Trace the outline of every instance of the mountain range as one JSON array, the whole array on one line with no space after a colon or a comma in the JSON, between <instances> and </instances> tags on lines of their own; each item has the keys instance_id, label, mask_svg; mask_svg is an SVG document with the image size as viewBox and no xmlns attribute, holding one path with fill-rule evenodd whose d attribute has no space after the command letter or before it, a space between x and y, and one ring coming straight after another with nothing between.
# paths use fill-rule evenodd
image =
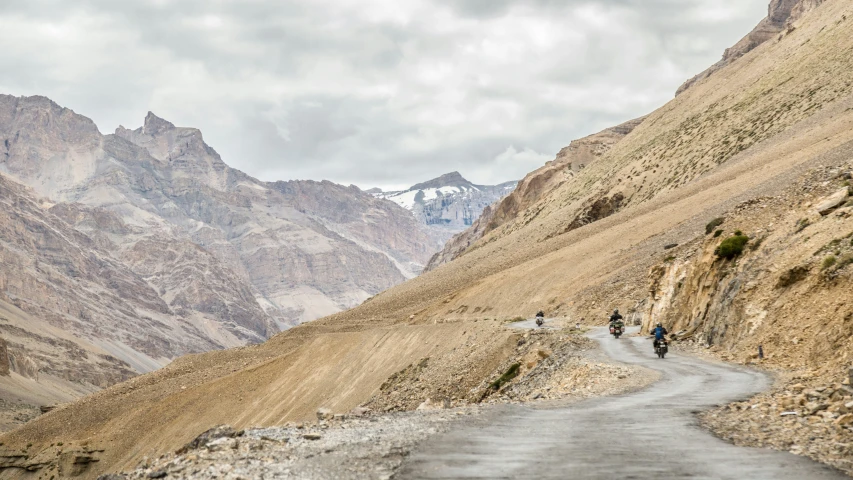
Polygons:
<instances>
[{"instance_id":1,"label":"mountain range","mask_svg":"<svg viewBox=\"0 0 853 480\"><path fill-rule=\"evenodd\" d=\"M102 135L92 121L43 97L10 97L0 95L0 198L5 204L0 233L0 300L8 311L0 317L0 334L7 339L11 359L27 359L45 379L84 385L77 389L85 393L160 367L182 355L261 342L285 328L355 306L372 296L419 273L439 245L424 232L409 211L350 186L310 181L262 182L226 165L197 129L177 127L149 112L142 127L132 130L120 127L111 135ZM59 397L64 400L77 392L68 388ZM34 370L12 367L16 376Z\"/></svg>"}]
</instances>

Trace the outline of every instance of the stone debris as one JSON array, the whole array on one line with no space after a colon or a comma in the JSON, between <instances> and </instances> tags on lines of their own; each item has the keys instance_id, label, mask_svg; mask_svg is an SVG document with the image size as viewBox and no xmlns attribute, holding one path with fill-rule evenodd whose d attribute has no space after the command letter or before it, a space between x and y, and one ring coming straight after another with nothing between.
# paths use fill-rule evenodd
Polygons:
<instances>
[{"instance_id":1,"label":"stone debris","mask_svg":"<svg viewBox=\"0 0 853 480\"><path fill-rule=\"evenodd\" d=\"M782 386L744 402L735 403L721 407L701 415L702 423L722 438L742 446L767 447L809 457L813 459L833 466L853 476L853 389L841 382L824 382L807 373L792 379Z\"/></svg>"},{"instance_id":2,"label":"stone debris","mask_svg":"<svg viewBox=\"0 0 853 480\"><path fill-rule=\"evenodd\" d=\"M230 480L262 478L291 479L339 479L390 478L414 446L429 436L446 431L453 421L461 421L480 412L480 407L467 407L458 409L380 414L362 412L361 416L349 416L339 419L332 417L310 424L291 425L282 427L248 429L239 437L221 437L205 442L194 442L195 448L151 461L128 473L101 476L99 480L139 480L155 478L186 479L221 479ZM229 427L216 427L223 431L235 432Z\"/></svg>"},{"instance_id":3,"label":"stone debris","mask_svg":"<svg viewBox=\"0 0 853 480\"><path fill-rule=\"evenodd\" d=\"M845 203L850 193L848 187L845 187L818 201L815 209L820 215L825 216L832 212L832 211Z\"/></svg>"}]
</instances>

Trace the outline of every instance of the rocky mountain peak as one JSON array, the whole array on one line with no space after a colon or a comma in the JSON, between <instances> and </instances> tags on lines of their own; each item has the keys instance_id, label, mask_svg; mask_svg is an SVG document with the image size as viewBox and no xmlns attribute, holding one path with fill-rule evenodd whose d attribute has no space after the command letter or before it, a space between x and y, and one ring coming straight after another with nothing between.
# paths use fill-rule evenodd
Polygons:
<instances>
[{"instance_id":1,"label":"rocky mountain peak","mask_svg":"<svg viewBox=\"0 0 853 480\"><path fill-rule=\"evenodd\" d=\"M410 191L421 190L432 188L451 187L470 187L474 186L471 182L464 178L457 170L440 176L429 181L417 184L413 186L409 189Z\"/></svg>"},{"instance_id":2,"label":"rocky mountain peak","mask_svg":"<svg viewBox=\"0 0 853 480\"><path fill-rule=\"evenodd\" d=\"M149 111L145 119L143 126L143 133L152 136L156 136L170 130L176 129L175 125Z\"/></svg>"}]
</instances>

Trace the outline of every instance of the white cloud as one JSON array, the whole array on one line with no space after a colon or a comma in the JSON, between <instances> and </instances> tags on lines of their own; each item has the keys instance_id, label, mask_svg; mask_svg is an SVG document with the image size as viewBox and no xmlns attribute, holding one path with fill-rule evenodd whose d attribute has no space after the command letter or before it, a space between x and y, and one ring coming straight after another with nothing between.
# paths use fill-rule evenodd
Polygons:
<instances>
[{"instance_id":1,"label":"white cloud","mask_svg":"<svg viewBox=\"0 0 853 480\"><path fill-rule=\"evenodd\" d=\"M712 63L766 14L767 0L413 0L258 0L251 2L213 2L194 0L116 2L112 0L7 0L0 4L0 91L13 94L41 94L94 119L103 132L119 126L138 127L148 109L180 125L198 127L228 163L263 179L315 178L368 186L409 185L456 169L480 184L515 179L549 159L571 140L646 113L670 99L680 83Z\"/></svg>"}]
</instances>

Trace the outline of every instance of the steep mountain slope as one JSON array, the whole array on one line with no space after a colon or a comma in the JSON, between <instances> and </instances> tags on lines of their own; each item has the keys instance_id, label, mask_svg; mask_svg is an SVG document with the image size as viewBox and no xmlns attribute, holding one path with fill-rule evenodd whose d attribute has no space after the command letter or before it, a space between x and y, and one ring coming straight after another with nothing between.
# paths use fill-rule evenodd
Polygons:
<instances>
[{"instance_id":1,"label":"steep mountain slope","mask_svg":"<svg viewBox=\"0 0 853 480\"><path fill-rule=\"evenodd\" d=\"M554 160L527 175L510 194L493 205L485 207L480 217L466 230L453 237L429 262L426 270L431 270L454 259L486 234L507 222L515 219L545 196L563 184L572 180L577 173L592 162L606 153L642 122L642 118L608 129L580 140L576 140L559 152ZM535 218L536 212L533 208L528 218Z\"/></svg>"},{"instance_id":2,"label":"steep mountain slope","mask_svg":"<svg viewBox=\"0 0 853 480\"><path fill-rule=\"evenodd\" d=\"M484 210L513 191L518 182L512 181L493 186L475 185L456 172L453 172L413 186L407 190L396 192L383 192L377 189L370 191L374 196L391 200L412 213L428 234L442 246L454 235L471 226Z\"/></svg>"},{"instance_id":3,"label":"steep mountain slope","mask_svg":"<svg viewBox=\"0 0 853 480\"><path fill-rule=\"evenodd\" d=\"M513 359L520 342L496 321L545 309L550 314L597 324L614 307L646 313L645 304L668 305L651 292L649 272L660 265L691 257L691 245L705 253L719 240L706 240L706 224L715 217L726 216L722 229L730 233L739 229L756 239L771 231L766 241L736 261L715 260L710 274L686 274L689 281L706 279L715 304L744 309L731 320L753 322L719 329L729 318L723 311L710 324L679 323L702 334L709 324L715 344L743 356L760 340L793 345L798 316L787 317L771 303L779 294L765 283L805 262L810 276L819 268L805 254L845 256L849 252L831 241L849 234L849 217L809 213L818 198L843 186L837 175L852 167L853 145L853 6L845 0L828 0L795 23L792 32L767 42L703 80L651 115L598 159L485 236L454 261L382 293L354 309L292 329L259 346L186 358L155 374L141 377L49 414L0 439L9 449L3 456L11 477L26 467L44 471L56 462L58 440L72 446L62 453L99 459L83 475L133 466L144 457L175 449L193 436L220 422L240 427L307 419L318 406L342 412L384 393L380 388L393 372L422 362L430 374L453 365L447 352L463 355L479 368L454 371L440 393L447 398L466 399L477 382L497 378L494 366ZM823 324L807 355L776 354L786 364L827 372L851 361L838 352L850 344L849 295L853 272L847 265L827 273L827 283L811 276L789 286L802 295L786 294L781 305L796 301L799 315L810 315L809 324ZM815 242L799 236L790 220L811 216ZM707 310L702 303L687 299L682 311ZM433 384L424 383L424 398L439 393ZM732 273L759 268L733 281ZM19 451L28 442L34 444L26 454ZM742 300L728 302L732 291ZM671 308L681 309L678 297ZM850 431L840 424L840 435Z\"/></svg>"},{"instance_id":4,"label":"steep mountain slope","mask_svg":"<svg viewBox=\"0 0 853 480\"><path fill-rule=\"evenodd\" d=\"M415 221L403 210L352 187L343 187L327 182L260 182L226 165L196 129L176 127L150 113L139 130L117 129L115 135L101 136L92 122L43 98L17 98L0 96L0 137L4 137L4 158L0 158L0 168L53 200L113 211L133 232L105 232L134 270L151 281L171 304L197 312L213 336L238 337L231 344L262 339L279 329L353 306L376 293L418 273L434 250L428 238L417 231ZM195 277L191 286L179 281L186 272L210 268L219 275ZM168 244L176 246L163 264L157 250ZM252 333L234 333L234 324Z\"/></svg>"},{"instance_id":5,"label":"steep mountain slope","mask_svg":"<svg viewBox=\"0 0 853 480\"><path fill-rule=\"evenodd\" d=\"M768 8L768 16L760 22L758 26L735 45L725 51L722 59L708 69L685 82L675 94L679 95L695 84L707 78L769 40L784 32L791 32L795 27L795 22L821 4L825 0L772 0Z\"/></svg>"}]
</instances>

